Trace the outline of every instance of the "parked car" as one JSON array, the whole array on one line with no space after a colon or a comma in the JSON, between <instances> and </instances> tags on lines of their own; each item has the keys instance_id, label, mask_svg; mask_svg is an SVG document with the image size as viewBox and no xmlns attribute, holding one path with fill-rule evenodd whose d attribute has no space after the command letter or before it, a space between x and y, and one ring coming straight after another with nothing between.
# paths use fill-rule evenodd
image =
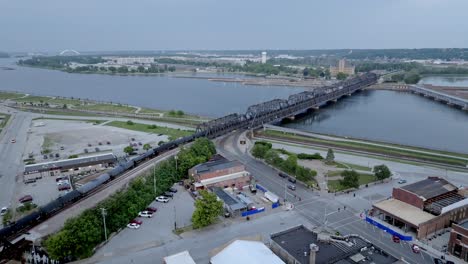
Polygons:
<instances>
[{"instance_id":1,"label":"parked car","mask_svg":"<svg viewBox=\"0 0 468 264\"><path fill-rule=\"evenodd\" d=\"M130 223L126 226L131 229L136 229L140 228L140 225L135 223Z\"/></svg>"},{"instance_id":2,"label":"parked car","mask_svg":"<svg viewBox=\"0 0 468 264\"><path fill-rule=\"evenodd\" d=\"M137 144L141 146L143 144L141 142L137 142L139 143Z\"/></svg>"},{"instance_id":3,"label":"parked car","mask_svg":"<svg viewBox=\"0 0 468 264\"><path fill-rule=\"evenodd\" d=\"M64 185L60 185L58 188L59 192L60 191L70 190L71 188L71 186L67 184L62 184Z\"/></svg>"},{"instance_id":4,"label":"parked car","mask_svg":"<svg viewBox=\"0 0 468 264\"><path fill-rule=\"evenodd\" d=\"M131 138L131 141L135 141L135 138Z\"/></svg>"},{"instance_id":5,"label":"parked car","mask_svg":"<svg viewBox=\"0 0 468 264\"><path fill-rule=\"evenodd\" d=\"M97 146L95 149L96 152L99 152L100 150Z\"/></svg>"},{"instance_id":6,"label":"parked car","mask_svg":"<svg viewBox=\"0 0 468 264\"><path fill-rule=\"evenodd\" d=\"M19 202L24 203L33 201L33 199L31 195L26 195L22 197L19 199Z\"/></svg>"},{"instance_id":7,"label":"parked car","mask_svg":"<svg viewBox=\"0 0 468 264\"><path fill-rule=\"evenodd\" d=\"M153 214L152 212L148 211L141 211L143 212L139 212L138 216L140 217L144 217L151 218Z\"/></svg>"},{"instance_id":8,"label":"parked car","mask_svg":"<svg viewBox=\"0 0 468 264\"><path fill-rule=\"evenodd\" d=\"M170 192L166 192L165 191L164 196L167 197L173 198L174 194Z\"/></svg>"},{"instance_id":9,"label":"parked car","mask_svg":"<svg viewBox=\"0 0 468 264\"><path fill-rule=\"evenodd\" d=\"M87 153L89 152L88 149L84 149L84 152Z\"/></svg>"},{"instance_id":10,"label":"parked car","mask_svg":"<svg viewBox=\"0 0 468 264\"><path fill-rule=\"evenodd\" d=\"M157 208L153 207L147 207L146 210L147 211L154 213L157 212Z\"/></svg>"},{"instance_id":11,"label":"parked car","mask_svg":"<svg viewBox=\"0 0 468 264\"><path fill-rule=\"evenodd\" d=\"M102 145L102 142L98 142L98 145Z\"/></svg>"},{"instance_id":12,"label":"parked car","mask_svg":"<svg viewBox=\"0 0 468 264\"><path fill-rule=\"evenodd\" d=\"M402 179L401 178L398 182L399 184L403 184L407 182L406 180Z\"/></svg>"},{"instance_id":13,"label":"parked car","mask_svg":"<svg viewBox=\"0 0 468 264\"><path fill-rule=\"evenodd\" d=\"M57 158L61 157L60 156L59 153L56 153L55 156Z\"/></svg>"},{"instance_id":14,"label":"parked car","mask_svg":"<svg viewBox=\"0 0 468 264\"><path fill-rule=\"evenodd\" d=\"M8 208L6 207L2 207L0 211L0 216L2 216L6 214L8 210Z\"/></svg>"},{"instance_id":15,"label":"parked car","mask_svg":"<svg viewBox=\"0 0 468 264\"><path fill-rule=\"evenodd\" d=\"M44 159L48 159L48 156L46 155L43 156Z\"/></svg>"},{"instance_id":16,"label":"parked car","mask_svg":"<svg viewBox=\"0 0 468 264\"><path fill-rule=\"evenodd\" d=\"M60 150L64 150L64 146L62 146L61 145Z\"/></svg>"},{"instance_id":17,"label":"parked car","mask_svg":"<svg viewBox=\"0 0 468 264\"><path fill-rule=\"evenodd\" d=\"M129 222L132 223L140 225L143 223L141 220L137 219L134 219Z\"/></svg>"},{"instance_id":18,"label":"parked car","mask_svg":"<svg viewBox=\"0 0 468 264\"><path fill-rule=\"evenodd\" d=\"M16 140L15 139L11 139L11 143L16 143Z\"/></svg>"},{"instance_id":19,"label":"parked car","mask_svg":"<svg viewBox=\"0 0 468 264\"><path fill-rule=\"evenodd\" d=\"M294 191L295 189L296 191L296 187L297 186L291 184L287 185L287 188Z\"/></svg>"},{"instance_id":20,"label":"parked car","mask_svg":"<svg viewBox=\"0 0 468 264\"><path fill-rule=\"evenodd\" d=\"M411 246L413 252L417 254L420 253L420 247L415 244L413 244L412 247Z\"/></svg>"},{"instance_id":21,"label":"parked car","mask_svg":"<svg viewBox=\"0 0 468 264\"><path fill-rule=\"evenodd\" d=\"M177 193L177 189L172 187L170 189L169 187L169 192L176 193Z\"/></svg>"},{"instance_id":22,"label":"parked car","mask_svg":"<svg viewBox=\"0 0 468 264\"><path fill-rule=\"evenodd\" d=\"M284 173L280 172L278 175L283 178L289 177L288 176L288 175Z\"/></svg>"},{"instance_id":23,"label":"parked car","mask_svg":"<svg viewBox=\"0 0 468 264\"><path fill-rule=\"evenodd\" d=\"M250 184L249 187L249 188L251 192L252 193L256 193L257 191L256 186L254 184Z\"/></svg>"},{"instance_id":24,"label":"parked car","mask_svg":"<svg viewBox=\"0 0 468 264\"><path fill-rule=\"evenodd\" d=\"M88 147L91 147L93 145L90 143L88 143Z\"/></svg>"},{"instance_id":25,"label":"parked car","mask_svg":"<svg viewBox=\"0 0 468 264\"><path fill-rule=\"evenodd\" d=\"M24 181L25 184L34 183L36 182L36 179L32 178Z\"/></svg>"},{"instance_id":26,"label":"parked car","mask_svg":"<svg viewBox=\"0 0 468 264\"><path fill-rule=\"evenodd\" d=\"M296 183L296 179L292 177L290 177L289 176L288 181L292 183Z\"/></svg>"},{"instance_id":27,"label":"parked car","mask_svg":"<svg viewBox=\"0 0 468 264\"><path fill-rule=\"evenodd\" d=\"M392 237L393 242L398 243L400 243L400 238L398 236L394 235Z\"/></svg>"},{"instance_id":28,"label":"parked car","mask_svg":"<svg viewBox=\"0 0 468 264\"><path fill-rule=\"evenodd\" d=\"M112 143L109 141L106 142L108 146L109 145Z\"/></svg>"},{"instance_id":29,"label":"parked car","mask_svg":"<svg viewBox=\"0 0 468 264\"><path fill-rule=\"evenodd\" d=\"M170 200L166 197L164 196L158 196L156 199L156 201L166 203Z\"/></svg>"}]
</instances>

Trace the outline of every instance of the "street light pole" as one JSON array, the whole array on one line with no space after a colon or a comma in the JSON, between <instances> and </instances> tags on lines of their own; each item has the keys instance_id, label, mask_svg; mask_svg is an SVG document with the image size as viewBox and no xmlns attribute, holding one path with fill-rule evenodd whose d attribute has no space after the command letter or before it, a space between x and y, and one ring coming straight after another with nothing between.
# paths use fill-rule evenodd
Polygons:
<instances>
[{"instance_id":1,"label":"street light pole","mask_svg":"<svg viewBox=\"0 0 468 264\"><path fill-rule=\"evenodd\" d=\"M153 168L153 182L154 194L156 198L156 174L155 176L156 163Z\"/></svg>"},{"instance_id":2,"label":"street light pole","mask_svg":"<svg viewBox=\"0 0 468 264\"><path fill-rule=\"evenodd\" d=\"M107 241L107 233L106 224L105 217L107 213L106 214L106 210L105 208L101 208L101 212L103 217L104 230L106 243Z\"/></svg>"},{"instance_id":3,"label":"street light pole","mask_svg":"<svg viewBox=\"0 0 468 264\"><path fill-rule=\"evenodd\" d=\"M173 208L174 208L174 230L178 229L177 228L176 219L176 209L175 204Z\"/></svg>"}]
</instances>

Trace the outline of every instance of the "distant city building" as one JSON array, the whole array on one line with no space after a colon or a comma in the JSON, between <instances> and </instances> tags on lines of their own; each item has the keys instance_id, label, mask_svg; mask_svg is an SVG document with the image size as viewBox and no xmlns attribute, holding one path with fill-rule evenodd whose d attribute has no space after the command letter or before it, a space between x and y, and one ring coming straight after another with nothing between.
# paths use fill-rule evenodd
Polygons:
<instances>
[{"instance_id":1,"label":"distant city building","mask_svg":"<svg viewBox=\"0 0 468 264\"><path fill-rule=\"evenodd\" d=\"M210 187L219 187L224 188L231 187L240 189L250 184L251 176L242 163L238 161L230 161L220 155L215 155L210 161L197 165L189 170L189 174L194 180L194 184L195 189L204 189Z\"/></svg>"},{"instance_id":2,"label":"distant city building","mask_svg":"<svg viewBox=\"0 0 468 264\"><path fill-rule=\"evenodd\" d=\"M123 65L138 64L150 64L154 63L154 57L107 57L103 59L107 59L117 64Z\"/></svg>"},{"instance_id":3,"label":"distant city building","mask_svg":"<svg viewBox=\"0 0 468 264\"><path fill-rule=\"evenodd\" d=\"M464 191L459 189L455 186L442 178L436 177L428 177L427 179L397 188L393 188L392 198L373 204L373 215L375 219L379 219L393 226L400 227L403 231L414 233L419 240L435 233L451 226L452 223L460 223L467 219L466 211L468 208L468 199L466 199Z\"/></svg>"},{"instance_id":4,"label":"distant city building","mask_svg":"<svg viewBox=\"0 0 468 264\"><path fill-rule=\"evenodd\" d=\"M264 64L267 62L267 52L262 52L261 55L261 63Z\"/></svg>"},{"instance_id":5,"label":"distant city building","mask_svg":"<svg viewBox=\"0 0 468 264\"><path fill-rule=\"evenodd\" d=\"M353 66L346 66L346 60L344 59L340 59L338 63L338 67L332 66L330 68L330 72L331 76L336 77L340 72L344 73L348 75L354 75L355 73L355 67Z\"/></svg>"}]
</instances>

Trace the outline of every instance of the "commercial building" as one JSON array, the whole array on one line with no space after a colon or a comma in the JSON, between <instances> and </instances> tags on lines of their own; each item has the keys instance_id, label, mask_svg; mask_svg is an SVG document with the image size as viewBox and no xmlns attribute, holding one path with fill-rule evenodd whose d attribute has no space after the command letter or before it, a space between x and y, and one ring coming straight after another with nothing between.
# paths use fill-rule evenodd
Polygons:
<instances>
[{"instance_id":1,"label":"commercial building","mask_svg":"<svg viewBox=\"0 0 468 264\"><path fill-rule=\"evenodd\" d=\"M397 188L393 188L392 198L377 203L373 205L373 216L386 222L402 229L406 232L411 232L415 233L418 239L424 238L442 229L450 227L452 223L457 223L461 222L467 218L468 199L465 198L464 192L444 179L437 177L428 177L427 179Z\"/></svg>"},{"instance_id":2,"label":"commercial building","mask_svg":"<svg viewBox=\"0 0 468 264\"><path fill-rule=\"evenodd\" d=\"M246 210L247 210L247 205L228 192L218 187L214 187L210 189L213 191L211 192L215 193L220 200L223 201L223 206L225 210L229 212L233 215L238 215L242 212Z\"/></svg>"},{"instance_id":3,"label":"commercial building","mask_svg":"<svg viewBox=\"0 0 468 264\"><path fill-rule=\"evenodd\" d=\"M154 63L154 57L105 57L103 58L110 61L113 63L121 65L141 64L150 64Z\"/></svg>"},{"instance_id":4,"label":"commercial building","mask_svg":"<svg viewBox=\"0 0 468 264\"><path fill-rule=\"evenodd\" d=\"M453 224L452 229L450 235L448 246L448 253L459 258L464 260L464 261L468 262L468 221L464 221L459 224Z\"/></svg>"},{"instance_id":5,"label":"commercial building","mask_svg":"<svg viewBox=\"0 0 468 264\"><path fill-rule=\"evenodd\" d=\"M215 155L210 161L197 165L189 170L189 175L193 178L194 182L193 185L195 189L203 189L211 187L217 187L226 188L231 187L240 189L250 184L251 176L242 163L238 161L230 161L220 155Z\"/></svg>"},{"instance_id":6,"label":"commercial building","mask_svg":"<svg viewBox=\"0 0 468 264\"><path fill-rule=\"evenodd\" d=\"M81 170L86 170L92 168L97 165L103 168L113 164L117 161L116 157L112 153L103 154L83 157L48 162L28 165L25 165L24 174L25 178L40 178L43 176L56 176L70 171Z\"/></svg>"},{"instance_id":7,"label":"commercial building","mask_svg":"<svg viewBox=\"0 0 468 264\"><path fill-rule=\"evenodd\" d=\"M385 264L398 263L397 259L378 248L374 246L369 242L361 237L356 235L342 236L336 236L325 233L316 233L300 225L275 234L271 234L271 249L285 262L289 264L308 264L337 263L341 264L362 263L374 263Z\"/></svg>"},{"instance_id":8,"label":"commercial building","mask_svg":"<svg viewBox=\"0 0 468 264\"><path fill-rule=\"evenodd\" d=\"M210 264L236 264L240 263L257 264L283 264L285 263L277 256L266 246L262 242L258 241L240 240L236 240L231 243L220 251L210 259Z\"/></svg>"},{"instance_id":9,"label":"commercial building","mask_svg":"<svg viewBox=\"0 0 468 264\"><path fill-rule=\"evenodd\" d=\"M353 66L347 66L346 64L346 60L344 59L340 59L338 63L338 66L330 66L330 72L331 76L336 77L340 72L349 75L354 75L355 73L355 67Z\"/></svg>"},{"instance_id":10,"label":"commercial building","mask_svg":"<svg viewBox=\"0 0 468 264\"><path fill-rule=\"evenodd\" d=\"M262 52L261 55L261 63L264 64L267 62L267 52Z\"/></svg>"},{"instance_id":11,"label":"commercial building","mask_svg":"<svg viewBox=\"0 0 468 264\"><path fill-rule=\"evenodd\" d=\"M164 259L163 263L166 264L196 264L195 262L187 250L186 250L170 256L164 257Z\"/></svg>"}]
</instances>

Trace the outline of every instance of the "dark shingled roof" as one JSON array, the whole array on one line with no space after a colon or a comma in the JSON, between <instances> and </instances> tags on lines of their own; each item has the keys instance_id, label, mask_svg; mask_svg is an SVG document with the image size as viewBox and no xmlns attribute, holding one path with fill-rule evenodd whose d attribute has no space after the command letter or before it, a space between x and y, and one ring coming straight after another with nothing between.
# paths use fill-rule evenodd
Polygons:
<instances>
[{"instance_id":1,"label":"dark shingled roof","mask_svg":"<svg viewBox=\"0 0 468 264\"><path fill-rule=\"evenodd\" d=\"M428 177L427 179L407 185L400 187L402 189L406 190L419 196L425 200L427 200L441 195L457 189L457 187L453 185L444 179L437 177Z\"/></svg>"},{"instance_id":2,"label":"dark shingled roof","mask_svg":"<svg viewBox=\"0 0 468 264\"><path fill-rule=\"evenodd\" d=\"M195 169L195 173L200 174L221 170L234 167L240 166L244 165L242 163L236 160L234 161L230 161L220 155L217 155L209 161L198 165L194 167Z\"/></svg>"}]
</instances>

